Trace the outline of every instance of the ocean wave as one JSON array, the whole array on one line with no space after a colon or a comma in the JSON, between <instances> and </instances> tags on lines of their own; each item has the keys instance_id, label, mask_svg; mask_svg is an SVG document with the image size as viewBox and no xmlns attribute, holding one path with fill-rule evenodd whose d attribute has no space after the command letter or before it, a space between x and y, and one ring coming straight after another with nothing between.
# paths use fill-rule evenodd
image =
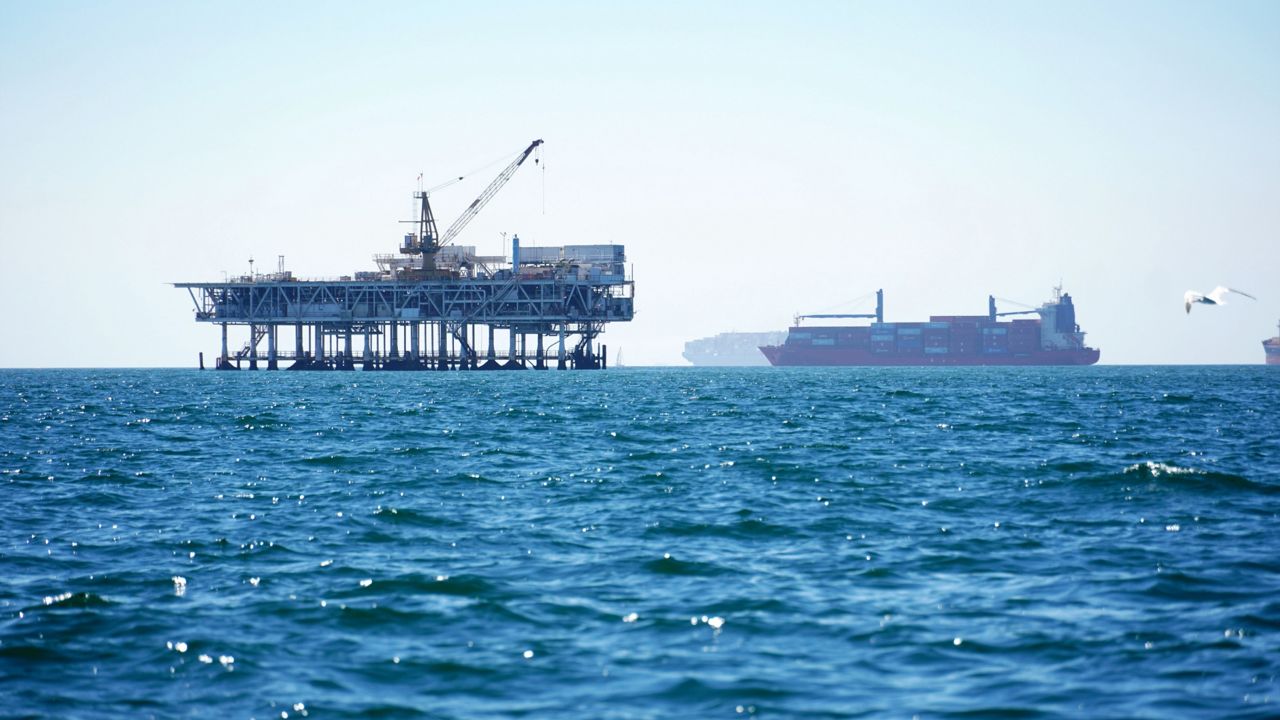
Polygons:
<instances>
[{"instance_id":1,"label":"ocean wave","mask_svg":"<svg viewBox=\"0 0 1280 720\"><path fill-rule=\"evenodd\" d=\"M731 570L714 563L701 561L681 560L668 554L663 557L647 561L642 566L647 570L658 575L711 577L729 574Z\"/></svg>"},{"instance_id":2,"label":"ocean wave","mask_svg":"<svg viewBox=\"0 0 1280 720\"><path fill-rule=\"evenodd\" d=\"M673 537L678 538L718 537L747 540L754 539L766 540L793 537L799 534L799 530L794 527L770 523L758 517L746 517L730 523L710 523L679 521L661 523L645 530L646 536L657 538Z\"/></svg>"},{"instance_id":3,"label":"ocean wave","mask_svg":"<svg viewBox=\"0 0 1280 720\"><path fill-rule=\"evenodd\" d=\"M372 515L378 522L393 525L401 525L413 527L434 528L465 528L466 523L442 514L431 513L415 509L411 507L384 507L376 510Z\"/></svg>"},{"instance_id":4,"label":"ocean wave","mask_svg":"<svg viewBox=\"0 0 1280 720\"><path fill-rule=\"evenodd\" d=\"M1147 461L1130 465L1123 469L1121 477L1127 480L1147 480L1156 481L1167 486L1201 490L1238 490L1269 494L1280 493L1280 486L1254 481L1244 476L1226 472L1210 470L1154 461Z\"/></svg>"}]
</instances>

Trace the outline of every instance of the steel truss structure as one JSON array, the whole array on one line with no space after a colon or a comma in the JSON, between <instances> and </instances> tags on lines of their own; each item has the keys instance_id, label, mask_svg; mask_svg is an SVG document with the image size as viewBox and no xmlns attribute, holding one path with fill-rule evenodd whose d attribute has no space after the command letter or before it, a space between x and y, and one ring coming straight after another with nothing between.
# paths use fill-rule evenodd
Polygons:
<instances>
[{"instance_id":1,"label":"steel truss structure","mask_svg":"<svg viewBox=\"0 0 1280 720\"><path fill-rule=\"evenodd\" d=\"M548 368L551 358L559 369L599 369L607 366L607 348L594 342L607 323L633 319L634 282L621 275L596 275L588 279L566 271L539 277L515 274L508 270L483 278L442 278L422 280L309 281L258 275L220 283L174 283L190 293L197 321L221 325L222 341L217 368L277 369L287 360L291 369L388 369L419 370ZM228 326L248 326L248 341L233 354L228 344ZM283 349L281 331L294 330L293 350Z\"/></svg>"}]
</instances>

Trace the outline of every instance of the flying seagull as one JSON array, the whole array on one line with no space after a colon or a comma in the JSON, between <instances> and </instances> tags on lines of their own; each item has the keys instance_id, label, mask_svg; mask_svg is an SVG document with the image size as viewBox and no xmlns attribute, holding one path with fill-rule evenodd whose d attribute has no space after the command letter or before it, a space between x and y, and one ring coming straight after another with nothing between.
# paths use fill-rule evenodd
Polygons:
<instances>
[{"instance_id":1,"label":"flying seagull","mask_svg":"<svg viewBox=\"0 0 1280 720\"><path fill-rule=\"evenodd\" d=\"M1189 313L1193 304L1198 303L1210 305L1222 305L1226 304L1224 297L1229 293L1235 293L1256 300L1255 297L1244 292L1223 286L1218 286L1208 294L1204 294L1199 292L1190 290L1185 293L1184 298L1186 312Z\"/></svg>"}]
</instances>

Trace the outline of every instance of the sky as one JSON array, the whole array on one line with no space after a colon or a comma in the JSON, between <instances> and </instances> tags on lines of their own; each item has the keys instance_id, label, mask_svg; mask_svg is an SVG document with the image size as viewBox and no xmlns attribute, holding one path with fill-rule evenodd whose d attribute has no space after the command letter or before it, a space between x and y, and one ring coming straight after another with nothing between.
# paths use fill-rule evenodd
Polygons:
<instances>
[{"instance_id":1,"label":"sky","mask_svg":"<svg viewBox=\"0 0 1280 720\"><path fill-rule=\"evenodd\" d=\"M869 293L884 288L887 321L985 312L987 294L1038 306L1060 282L1076 301L1078 321L1106 364L1260 363L1280 309L1280 2L743 2L351 3L15 2L0 7L0 367L190 367L219 346L216 326L195 323L191 300L172 281L213 281L283 261L297 276L332 277L373 268L372 254L395 252L420 174L428 186L465 173L468 179L432 195L437 219L445 228L503 167L492 163L542 138L542 165L522 168L456 241L490 255L503 252L502 233L518 234L526 245L623 243L636 280L634 321L610 326L601 339L633 365L681 365L683 342L724 331L784 330L797 312L870 311ZM1226 284L1258 297L1184 312L1182 293Z\"/></svg>"}]
</instances>

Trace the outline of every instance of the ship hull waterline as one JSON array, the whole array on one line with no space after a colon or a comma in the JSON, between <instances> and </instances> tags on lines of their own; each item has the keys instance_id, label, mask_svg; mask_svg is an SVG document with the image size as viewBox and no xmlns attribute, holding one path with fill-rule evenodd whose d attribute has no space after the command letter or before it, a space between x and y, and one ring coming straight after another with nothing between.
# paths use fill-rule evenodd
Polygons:
<instances>
[{"instance_id":1,"label":"ship hull waterline","mask_svg":"<svg viewBox=\"0 0 1280 720\"><path fill-rule=\"evenodd\" d=\"M1025 354L950 354L911 355L896 353L879 353L857 348L817 348L790 349L785 346L762 346L760 350L773 366L814 366L821 367L844 366L1080 366L1097 364L1101 351L1090 348L1078 350L1048 350Z\"/></svg>"}]
</instances>

